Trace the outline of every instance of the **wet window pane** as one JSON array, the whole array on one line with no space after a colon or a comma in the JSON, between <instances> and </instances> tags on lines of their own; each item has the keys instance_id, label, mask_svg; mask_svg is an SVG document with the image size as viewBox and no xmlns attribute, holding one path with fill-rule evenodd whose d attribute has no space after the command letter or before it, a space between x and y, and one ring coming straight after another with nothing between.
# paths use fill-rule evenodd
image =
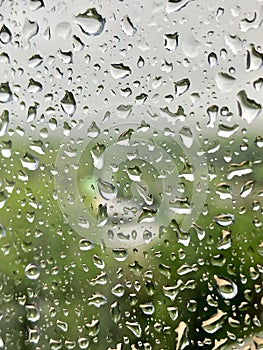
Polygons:
<instances>
[{"instance_id":1,"label":"wet window pane","mask_svg":"<svg viewBox=\"0 0 263 350\"><path fill-rule=\"evenodd\" d=\"M0 265L0 349L77 349L108 350L263 349L263 216L263 131L262 122L263 80L262 73L263 57L262 38L263 0L239 1L179 0L115 1L47 0L0 0Z\"/></svg>"}]
</instances>

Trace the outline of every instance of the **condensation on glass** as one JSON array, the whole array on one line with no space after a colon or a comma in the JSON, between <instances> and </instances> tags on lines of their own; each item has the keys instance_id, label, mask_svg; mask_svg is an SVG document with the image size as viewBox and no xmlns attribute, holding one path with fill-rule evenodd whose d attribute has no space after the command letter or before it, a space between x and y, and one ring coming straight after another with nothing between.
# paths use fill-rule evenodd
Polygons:
<instances>
[{"instance_id":1,"label":"condensation on glass","mask_svg":"<svg viewBox=\"0 0 263 350\"><path fill-rule=\"evenodd\" d=\"M241 1L177 0L130 1L126 0L85 1L77 0L0 0L0 264L0 349L79 349L106 350L263 349L263 236L262 232L263 196L263 131L262 124L263 78L262 74L263 58L262 38L263 6L262 0Z\"/></svg>"}]
</instances>

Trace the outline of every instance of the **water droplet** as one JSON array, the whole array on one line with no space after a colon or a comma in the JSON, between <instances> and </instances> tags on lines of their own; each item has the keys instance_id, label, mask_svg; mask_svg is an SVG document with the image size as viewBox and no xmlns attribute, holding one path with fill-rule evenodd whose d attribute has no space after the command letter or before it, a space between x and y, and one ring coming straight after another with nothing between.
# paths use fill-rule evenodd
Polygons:
<instances>
[{"instance_id":1,"label":"water droplet","mask_svg":"<svg viewBox=\"0 0 263 350\"><path fill-rule=\"evenodd\" d=\"M148 302L149 303L140 304L140 307L142 311L145 315L152 315L154 313L155 309L154 305L152 303Z\"/></svg>"},{"instance_id":2,"label":"water droplet","mask_svg":"<svg viewBox=\"0 0 263 350\"><path fill-rule=\"evenodd\" d=\"M108 218L107 207L102 205L103 204L99 204L97 212L97 226L100 227L105 226L108 220Z\"/></svg>"},{"instance_id":3,"label":"water droplet","mask_svg":"<svg viewBox=\"0 0 263 350\"><path fill-rule=\"evenodd\" d=\"M244 198L246 198L252 191L254 187L255 183L255 181L253 180L247 180L243 185L240 192L240 196Z\"/></svg>"},{"instance_id":4,"label":"water droplet","mask_svg":"<svg viewBox=\"0 0 263 350\"><path fill-rule=\"evenodd\" d=\"M37 35L39 31L39 26L37 22L31 21L27 18L26 18L22 29L23 37L28 41L30 41L33 37Z\"/></svg>"},{"instance_id":5,"label":"water droplet","mask_svg":"<svg viewBox=\"0 0 263 350\"><path fill-rule=\"evenodd\" d=\"M234 135L239 128L239 125L237 124L233 124L235 125L230 126L223 124L220 123L218 126L218 136L226 138L228 138Z\"/></svg>"},{"instance_id":6,"label":"water droplet","mask_svg":"<svg viewBox=\"0 0 263 350\"><path fill-rule=\"evenodd\" d=\"M36 141L32 141L32 142L29 146L29 148L33 150L35 152L41 155L44 155L45 154L44 145L42 141L40 140L34 140Z\"/></svg>"},{"instance_id":7,"label":"water droplet","mask_svg":"<svg viewBox=\"0 0 263 350\"><path fill-rule=\"evenodd\" d=\"M239 115L242 119L245 119L250 125L254 119L260 114L262 110L262 105L257 102L249 98L244 90L242 90L237 94Z\"/></svg>"},{"instance_id":8,"label":"water droplet","mask_svg":"<svg viewBox=\"0 0 263 350\"><path fill-rule=\"evenodd\" d=\"M176 50L178 46L179 36L178 32L176 32L172 34L165 34L165 40L164 44L165 48L169 51L174 51Z\"/></svg>"},{"instance_id":9,"label":"water droplet","mask_svg":"<svg viewBox=\"0 0 263 350\"><path fill-rule=\"evenodd\" d=\"M185 55L191 58L196 57L197 57L199 53L200 43L198 40L196 40L194 36L190 35L190 36L184 38L184 40L182 43L183 51Z\"/></svg>"},{"instance_id":10,"label":"water droplet","mask_svg":"<svg viewBox=\"0 0 263 350\"><path fill-rule=\"evenodd\" d=\"M69 38L71 34L71 24L67 22L61 22L57 24L55 28L55 32L57 35L59 37L64 40L70 39Z\"/></svg>"},{"instance_id":11,"label":"water droplet","mask_svg":"<svg viewBox=\"0 0 263 350\"><path fill-rule=\"evenodd\" d=\"M255 142L255 145L260 148L262 148L263 146L263 138L261 136L257 136L254 142Z\"/></svg>"},{"instance_id":12,"label":"water droplet","mask_svg":"<svg viewBox=\"0 0 263 350\"><path fill-rule=\"evenodd\" d=\"M10 30L9 30L4 24L0 30L0 42L5 45L6 44L10 43L12 39L12 34Z\"/></svg>"},{"instance_id":13,"label":"water droplet","mask_svg":"<svg viewBox=\"0 0 263 350\"><path fill-rule=\"evenodd\" d=\"M104 153L106 149L105 145L97 143L92 149L90 152L93 159L93 164L95 168L99 169L99 170L103 168L104 164Z\"/></svg>"},{"instance_id":14,"label":"water droplet","mask_svg":"<svg viewBox=\"0 0 263 350\"><path fill-rule=\"evenodd\" d=\"M184 349L189 345L188 332L188 328L187 324L183 321L181 321L178 326L175 330L177 334L176 345L176 350L180 350Z\"/></svg>"},{"instance_id":15,"label":"water droplet","mask_svg":"<svg viewBox=\"0 0 263 350\"><path fill-rule=\"evenodd\" d=\"M127 327L137 338L141 337L142 331L140 324L137 322L132 322L126 321L126 325Z\"/></svg>"},{"instance_id":16,"label":"water droplet","mask_svg":"<svg viewBox=\"0 0 263 350\"><path fill-rule=\"evenodd\" d=\"M99 308L106 304L107 302L107 298L103 295L99 293L97 293L93 294L89 299L88 297L88 305L92 305L98 308Z\"/></svg>"},{"instance_id":17,"label":"water droplet","mask_svg":"<svg viewBox=\"0 0 263 350\"><path fill-rule=\"evenodd\" d=\"M83 13L78 14L76 17L76 22L79 26L82 32L89 36L95 36L99 35L103 32L106 20L99 14L95 8L89 8Z\"/></svg>"},{"instance_id":18,"label":"water droplet","mask_svg":"<svg viewBox=\"0 0 263 350\"><path fill-rule=\"evenodd\" d=\"M0 223L0 239L6 236L6 231L4 226L2 226L4 225Z\"/></svg>"},{"instance_id":19,"label":"water droplet","mask_svg":"<svg viewBox=\"0 0 263 350\"><path fill-rule=\"evenodd\" d=\"M68 330L68 326L67 322L64 322L60 320L57 320L57 323L56 323L59 329L60 328L63 332L67 332Z\"/></svg>"},{"instance_id":20,"label":"water droplet","mask_svg":"<svg viewBox=\"0 0 263 350\"><path fill-rule=\"evenodd\" d=\"M20 160L23 167L29 170L33 171L37 169L39 165L39 161L37 157L34 156L27 152L26 152L24 156Z\"/></svg>"},{"instance_id":21,"label":"water droplet","mask_svg":"<svg viewBox=\"0 0 263 350\"><path fill-rule=\"evenodd\" d=\"M71 91L66 90L64 96L60 102L61 102L61 106L63 110L68 116L72 116L75 113L76 109L76 102L74 96Z\"/></svg>"},{"instance_id":22,"label":"water droplet","mask_svg":"<svg viewBox=\"0 0 263 350\"><path fill-rule=\"evenodd\" d=\"M25 273L26 277L30 279L30 280L34 280L38 279L38 278L40 275L40 270L39 266L35 265L37 264L30 263L32 264L28 264L25 269Z\"/></svg>"},{"instance_id":23,"label":"water droplet","mask_svg":"<svg viewBox=\"0 0 263 350\"><path fill-rule=\"evenodd\" d=\"M111 64L111 73L113 78L116 79L123 79L127 77L131 74L131 70L130 67L126 66L125 65L121 63L116 63L118 64Z\"/></svg>"},{"instance_id":24,"label":"water droplet","mask_svg":"<svg viewBox=\"0 0 263 350\"><path fill-rule=\"evenodd\" d=\"M87 130L87 136L91 138L96 138L98 137L100 133L100 129L99 128L94 121L93 121L90 126Z\"/></svg>"},{"instance_id":25,"label":"water droplet","mask_svg":"<svg viewBox=\"0 0 263 350\"><path fill-rule=\"evenodd\" d=\"M253 82L253 86L256 91L260 91L263 87L263 78L259 78Z\"/></svg>"},{"instance_id":26,"label":"water droplet","mask_svg":"<svg viewBox=\"0 0 263 350\"><path fill-rule=\"evenodd\" d=\"M0 208L1 210L4 206L6 202L8 197L6 195L4 191L0 191Z\"/></svg>"},{"instance_id":27,"label":"water droplet","mask_svg":"<svg viewBox=\"0 0 263 350\"><path fill-rule=\"evenodd\" d=\"M183 9L190 3L195 0L178 0L180 1L174 0L169 0L167 4L166 10L168 14L175 12L178 12Z\"/></svg>"},{"instance_id":28,"label":"water droplet","mask_svg":"<svg viewBox=\"0 0 263 350\"><path fill-rule=\"evenodd\" d=\"M219 72L221 73L218 73L215 80L218 87L222 92L228 92L232 90L236 81L236 80L234 77L227 73Z\"/></svg>"},{"instance_id":29,"label":"water droplet","mask_svg":"<svg viewBox=\"0 0 263 350\"><path fill-rule=\"evenodd\" d=\"M127 36L132 37L136 34L137 30L129 17L127 15L123 17L121 21L121 27L123 31Z\"/></svg>"},{"instance_id":30,"label":"water droplet","mask_svg":"<svg viewBox=\"0 0 263 350\"><path fill-rule=\"evenodd\" d=\"M88 335L92 337L94 337L99 334L100 330L100 321L98 319L94 319L89 323L85 323L85 326L88 332Z\"/></svg>"},{"instance_id":31,"label":"water droplet","mask_svg":"<svg viewBox=\"0 0 263 350\"><path fill-rule=\"evenodd\" d=\"M11 90L8 82L4 83L1 83L0 86L0 103L6 103L12 100L13 96L12 97L12 92Z\"/></svg>"},{"instance_id":32,"label":"water droplet","mask_svg":"<svg viewBox=\"0 0 263 350\"><path fill-rule=\"evenodd\" d=\"M94 247L94 243L91 241L85 238L84 238L80 240L79 243L79 249L82 251L88 251L93 249Z\"/></svg>"},{"instance_id":33,"label":"water droplet","mask_svg":"<svg viewBox=\"0 0 263 350\"><path fill-rule=\"evenodd\" d=\"M252 173L253 171L251 168L251 166L250 161L243 161L243 162L236 164L235 163L231 164L230 168L228 171L227 179L230 180L234 177L237 176L239 177L245 175Z\"/></svg>"},{"instance_id":34,"label":"water droplet","mask_svg":"<svg viewBox=\"0 0 263 350\"><path fill-rule=\"evenodd\" d=\"M217 313L212 316L208 319L202 322L202 327L207 333L211 333L211 334L216 332L222 327L226 317L227 313L220 310L218 310Z\"/></svg>"},{"instance_id":35,"label":"water droplet","mask_svg":"<svg viewBox=\"0 0 263 350\"><path fill-rule=\"evenodd\" d=\"M208 62L210 66L210 67L214 67L218 65L218 59L217 55L213 52L209 54L208 57Z\"/></svg>"},{"instance_id":36,"label":"water droplet","mask_svg":"<svg viewBox=\"0 0 263 350\"><path fill-rule=\"evenodd\" d=\"M114 286L111 290L112 294L116 296L117 297L122 297L124 295L125 291L124 286L122 284L118 283L118 284Z\"/></svg>"},{"instance_id":37,"label":"water droplet","mask_svg":"<svg viewBox=\"0 0 263 350\"><path fill-rule=\"evenodd\" d=\"M216 187L216 193L219 195L220 199L226 200L224 199L232 199L232 191L231 186L226 183L219 183Z\"/></svg>"},{"instance_id":38,"label":"water droplet","mask_svg":"<svg viewBox=\"0 0 263 350\"><path fill-rule=\"evenodd\" d=\"M170 299L170 300L174 301L180 290L183 284L182 280L179 279L177 282L177 284L173 286L163 286L163 291L164 295Z\"/></svg>"},{"instance_id":39,"label":"water droplet","mask_svg":"<svg viewBox=\"0 0 263 350\"><path fill-rule=\"evenodd\" d=\"M42 91L43 87L41 83L31 78L29 81L28 88L28 92L32 93L36 93Z\"/></svg>"},{"instance_id":40,"label":"water droplet","mask_svg":"<svg viewBox=\"0 0 263 350\"><path fill-rule=\"evenodd\" d=\"M230 299L234 298L237 294L238 290L237 285L229 279L224 277L224 278L219 277L216 275L214 275L214 278L216 282L217 289L220 295L225 299Z\"/></svg>"},{"instance_id":41,"label":"water droplet","mask_svg":"<svg viewBox=\"0 0 263 350\"><path fill-rule=\"evenodd\" d=\"M193 134L190 128L185 126L179 131L179 135L184 144L187 148L191 148L193 144L194 140Z\"/></svg>"},{"instance_id":42,"label":"water droplet","mask_svg":"<svg viewBox=\"0 0 263 350\"><path fill-rule=\"evenodd\" d=\"M134 132L134 130L130 128L127 130L126 130L118 137L117 144L125 146L129 146L131 138Z\"/></svg>"},{"instance_id":43,"label":"water droplet","mask_svg":"<svg viewBox=\"0 0 263 350\"><path fill-rule=\"evenodd\" d=\"M117 248L112 250L113 254L115 260L121 262L125 261L126 260L128 256L128 252L127 249L121 248Z\"/></svg>"},{"instance_id":44,"label":"water droplet","mask_svg":"<svg viewBox=\"0 0 263 350\"><path fill-rule=\"evenodd\" d=\"M176 96L180 96L187 92L189 90L190 86L190 80L187 78L180 80L174 83L175 88L175 92Z\"/></svg>"},{"instance_id":45,"label":"water droplet","mask_svg":"<svg viewBox=\"0 0 263 350\"><path fill-rule=\"evenodd\" d=\"M263 57L263 53L260 52L256 50L256 49L253 43L247 51L247 57L246 61L247 67L246 66L247 71L256 71L260 69L261 69L262 65Z\"/></svg>"},{"instance_id":46,"label":"water droplet","mask_svg":"<svg viewBox=\"0 0 263 350\"><path fill-rule=\"evenodd\" d=\"M44 0L30 0L29 6L31 11L35 11L43 7L45 7L45 5Z\"/></svg>"},{"instance_id":47,"label":"water droplet","mask_svg":"<svg viewBox=\"0 0 263 350\"><path fill-rule=\"evenodd\" d=\"M93 262L95 266L99 269L104 269L105 265L104 260L103 262L102 258L95 254L93 257Z\"/></svg>"},{"instance_id":48,"label":"water droplet","mask_svg":"<svg viewBox=\"0 0 263 350\"><path fill-rule=\"evenodd\" d=\"M170 317L172 321L175 321L178 317L178 307L174 306L169 306L171 307L167 307L167 310Z\"/></svg>"},{"instance_id":49,"label":"water droplet","mask_svg":"<svg viewBox=\"0 0 263 350\"><path fill-rule=\"evenodd\" d=\"M111 305L110 309L110 313L112 321L115 323L119 322L121 318L121 313L119 304L116 302L115 302Z\"/></svg>"},{"instance_id":50,"label":"water droplet","mask_svg":"<svg viewBox=\"0 0 263 350\"><path fill-rule=\"evenodd\" d=\"M35 68L39 66L43 63L43 58L38 54L36 54L32 56L28 61L28 66L31 68Z\"/></svg>"},{"instance_id":51,"label":"water droplet","mask_svg":"<svg viewBox=\"0 0 263 350\"><path fill-rule=\"evenodd\" d=\"M1 115L0 118L0 137L4 136L5 135L8 128L9 122L9 112L6 110L4 110Z\"/></svg>"},{"instance_id":52,"label":"water droplet","mask_svg":"<svg viewBox=\"0 0 263 350\"><path fill-rule=\"evenodd\" d=\"M99 192L103 199L104 198L106 200L112 200L116 198L117 196L117 188L112 184L107 182L100 179L98 179L97 182Z\"/></svg>"},{"instance_id":53,"label":"water droplet","mask_svg":"<svg viewBox=\"0 0 263 350\"><path fill-rule=\"evenodd\" d=\"M35 303L33 304L29 304L25 305L27 318L30 322L35 322L39 320L40 318L40 311L37 305Z\"/></svg>"},{"instance_id":54,"label":"water droplet","mask_svg":"<svg viewBox=\"0 0 263 350\"><path fill-rule=\"evenodd\" d=\"M224 214L220 214L214 217L214 220L218 225L223 226L228 226L234 223L235 219L235 216L233 214L229 214L228 213Z\"/></svg>"},{"instance_id":55,"label":"water droplet","mask_svg":"<svg viewBox=\"0 0 263 350\"><path fill-rule=\"evenodd\" d=\"M124 170L132 181L139 182L141 181L142 172L140 168L137 166L132 166L134 167L130 167L126 169L124 169Z\"/></svg>"},{"instance_id":56,"label":"water droplet","mask_svg":"<svg viewBox=\"0 0 263 350\"><path fill-rule=\"evenodd\" d=\"M188 198L177 198L175 199L169 203L169 208L177 214L182 215L190 215L192 212L192 208Z\"/></svg>"},{"instance_id":57,"label":"water droplet","mask_svg":"<svg viewBox=\"0 0 263 350\"><path fill-rule=\"evenodd\" d=\"M232 244L232 232L227 230L222 229L220 241L217 246L217 249L222 250L226 250L230 248Z\"/></svg>"},{"instance_id":58,"label":"water droplet","mask_svg":"<svg viewBox=\"0 0 263 350\"><path fill-rule=\"evenodd\" d=\"M146 223L153 222L157 213L157 208L156 210L145 208L143 208L138 218L138 223L143 223L148 222ZM152 238L152 233L148 230L144 232L144 236L145 240L148 240Z\"/></svg>"}]
</instances>

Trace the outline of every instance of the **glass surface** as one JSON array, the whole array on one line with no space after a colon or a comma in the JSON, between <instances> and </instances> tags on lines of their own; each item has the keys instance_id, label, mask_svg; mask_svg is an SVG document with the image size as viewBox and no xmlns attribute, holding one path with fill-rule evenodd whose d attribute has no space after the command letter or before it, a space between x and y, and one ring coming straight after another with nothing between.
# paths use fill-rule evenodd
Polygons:
<instances>
[{"instance_id":1,"label":"glass surface","mask_svg":"<svg viewBox=\"0 0 263 350\"><path fill-rule=\"evenodd\" d=\"M158 0L133 1L123 0L88 1L74 0L0 0L0 244L0 349L12 350L71 349L112 350L263 349L263 243L262 218L263 176L262 77L263 55L262 41L263 1Z\"/></svg>"}]
</instances>

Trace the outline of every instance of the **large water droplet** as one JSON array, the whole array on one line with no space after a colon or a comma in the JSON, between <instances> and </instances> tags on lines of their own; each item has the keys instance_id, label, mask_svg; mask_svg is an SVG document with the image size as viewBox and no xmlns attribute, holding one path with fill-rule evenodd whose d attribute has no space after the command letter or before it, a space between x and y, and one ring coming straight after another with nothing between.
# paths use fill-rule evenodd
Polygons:
<instances>
[{"instance_id":1,"label":"large water droplet","mask_svg":"<svg viewBox=\"0 0 263 350\"><path fill-rule=\"evenodd\" d=\"M169 51L174 51L176 50L178 46L179 36L177 32L176 32L172 34L165 34L165 42L164 44L165 48Z\"/></svg>"},{"instance_id":2,"label":"large water droplet","mask_svg":"<svg viewBox=\"0 0 263 350\"><path fill-rule=\"evenodd\" d=\"M262 109L262 108L261 104L249 98L244 90L242 90L237 94L238 104L239 116L243 119L245 119L250 125L254 119L261 113Z\"/></svg>"},{"instance_id":3,"label":"large water droplet","mask_svg":"<svg viewBox=\"0 0 263 350\"><path fill-rule=\"evenodd\" d=\"M216 332L222 327L227 314L228 313L221 311L223 310L218 310L217 313L212 316L208 319L202 322L202 327L207 333L211 333L211 334Z\"/></svg>"},{"instance_id":4,"label":"large water droplet","mask_svg":"<svg viewBox=\"0 0 263 350\"><path fill-rule=\"evenodd\" d=\"M117 188L112 184L108 182L101 180L103 179L98 179L97 182L99 192L102 197L106 200L113 200L117 195Z\"/></svg>"},{"instance_id":5,"label":"large water droplet","mask_svg":"<svg viewBox=\"0 0 263 350\"><path fill-rule=\"evenodd\" d=\"M141 336L142 332L141 325L137 322L132 322L126 321L126 325L129 330L138 338Z\"/></svg>"},{"instance_id":6,"label":"large water droplet","mask_svg":"<svg viewBox=\"0 0 263 350\"><path fill-rule=\"evenodd\" d=\"M8 82L4 83L1 83L0 86L0 103L6 103L12 100L12 92L11 90Z\"/></svg>"},{"instance_id":7,"label":"large water droplet","mask_svg":"<svg viewBox=\"0 0 263 350\"><path fill-rule=\"evenodd\" d=\"M79 26L82 32L90 36L96 36L102 33L104 29L105 23L106 22L104 18L99 14L95 8L89 8L83 13L78 14L76 17L76 22Z\"/></svg>"},{"instance_id":8,"label":"large water droplet","mask_svg":"<svg viewBox=\"0 0 263 350\"><path fill-rule=\"evenodd\" d=\"M214 220L218 225L223 226L228 226L234 223L235 219L235 216L232 214L227 213L225 214L220 214L214 217Z\"/></svg>"},{"instance_id":9,"label":"large water droplet","mask_svg":"<svg viewBox=\"0 0 263 350\"><path fill-rule=\"evenodd\" d=\"M9 121L9 112L6 110L4 110L1 115L0 118L0 137L5 135L6 132L8 127Z\"/></svg>"},{"instance_id":10,"label":"large water droplet","mask_svg":"<svg viewBox=\"0 0 263 350\"><path fill-rule=\"evenodd\" d=\"M123 17L121 21L121 27L123 31L127 36L132 37L136 34L137 30L129 17L127 15Z\"/></svg>"},{"instance_id":11,"label":"large water droplet","mask_svg":"<svg viewBox=\"0 0 263 350\"><path fill-rule=\"evenodd\" d=\"M219 277L216 275L214 275L214 278L216 282L217 289L220 295L225 299L230 299L234 298L237 294L238 290L237 285L229 279L224 277L224 278Z\"/></svg>"},{"instance_id":12,"label":"large water droplet","mask_svg":"<svg viewBox=\"0 0 263 350\"><path fill-rule=\"evenodd\" d=\"M107 302L107 298L103 295L99 293L97 293L93 294L89 299L88 297L88 305L92 305L98 308L99 308L106 304Z\"/></svg>"},{"instance_id":13,"label":"large water droplet","mask_svg":"<svg viewBox=\"0 0 263 350\"><path fill-rule=\"evenodd\" d=\"M38 265L31 263L32 264L28 264L25 269L25 274L30 280L34 280L38 279L38 278L40 275L40 269Z\"/></svg>"},{"instance_id":14,"label":"large water droplet","mask_svg":"<svg viewBox=\"0 0 263 350\"><path fill-rule=\"evenodd\" d=\"M125 65L121 63L116 63L118 64L111 64L111 73L113 78L116 79L123 79L127 77L131 74L131 70L130 67L126 66Z\"/></svg>"},{"instance_id":15,"label":"large water droplet","mask_svg":"<svg viewBox=\"0 0 263 350\"><path fill-rule=\"evenodd\" d=\"M32 171L37 169L39 165L39 161L37 157L34 156L29 153L26 152L24 156L20 160L23 167L29 170L33 170Z\"/></svg>"},{"instance_id":16,"label":"large water droplet","mask_svg":"<svg viewBox=\"0 0 263 350\"><path fill-rule=\"evenodd\" d=\"M11 42L12 38L12 34L10 30L9 30L4 24L0 30L0 42L3 44L9 44L7 43Z\"/></svg>"},{"instance_id":17,"label":"large water droplet","mask_svg":"<svg viewBox=\"0 0 263 350\"><path fill-rule=\"evenodd\" d=\"M68 116L72 116L75 113L76 109L76 102L74 96L71 91L66 90L64 96L60 102L61 102L61 106L63 110Z\"/></svg>"}]
</instances>

